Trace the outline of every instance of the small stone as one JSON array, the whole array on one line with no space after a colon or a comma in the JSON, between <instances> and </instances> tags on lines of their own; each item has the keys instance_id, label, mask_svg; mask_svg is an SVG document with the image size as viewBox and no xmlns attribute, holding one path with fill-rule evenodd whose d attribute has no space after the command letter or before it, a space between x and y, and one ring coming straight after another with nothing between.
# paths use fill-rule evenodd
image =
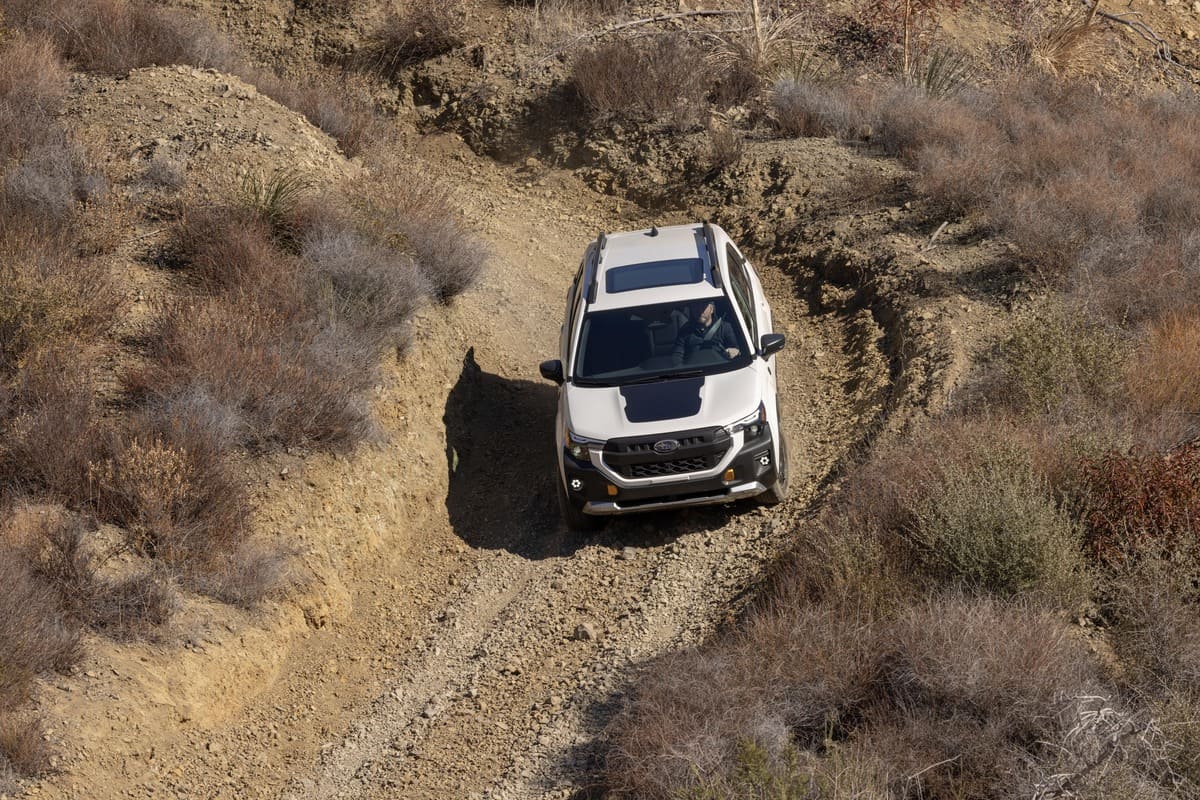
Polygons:
<instances>
[{"instance_id":1,"label":"small stone","mask_svg":"<svg viewBox=\"0 0 1200 800\"><path fill-rule=\"evenodd\" d=\"M575 628L573 636L574 640L579 641L594 641L597 637L597 633L595 627L590 623L581 623Z\"/></svg>"},{"instance_id":2,"label":"small stone","mask_svg":"<svg viewBox=\"0 0 1200 800\"><path fill-rule=\"evenodd\" d=\"M219 742L213 741L209 741L206 745L206 750L211 753L215 755L219 755L223 751L223 747Z\"/></svg>"},{"instance_id":3,"label":"small stone","mask_svg":"<svg viewBox=\"0 0 1200 800\"><path fill-rule=\"evenodd\" d=\"M634 560L636 556L636 551L634 547L625 546L620 552L617 557L619 560L628 561Z\"/></svg>"},{"instance_id":4,"label":"small stone","mask_svg":"<svg viewBox=\"0 0 1200 800\"><path fill-rule=\"evenodd\" d=\"M422 710L422 717L426 719L434 719L438 714L438 709L435 704L431 703Z\"/></svg>"},{"instance_id":5,"label":"small stone","mask_svg":"<svg viewBox=\"0 0 1200 800\"><path fill-rule=\"evenodd\" d=\"M551 581L549 585L552 590L561 590L563 587L563 581L556 579Z\"/></svg>"}]
</instances>

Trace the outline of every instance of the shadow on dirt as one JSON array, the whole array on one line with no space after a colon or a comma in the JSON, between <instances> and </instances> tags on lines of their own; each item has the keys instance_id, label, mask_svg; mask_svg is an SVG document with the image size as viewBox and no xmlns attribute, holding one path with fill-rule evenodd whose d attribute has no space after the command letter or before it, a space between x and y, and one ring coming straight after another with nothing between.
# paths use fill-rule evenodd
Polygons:
<instances>
[{"instance_id":1,"label":"shadow on dirt","mask_svg":"<svg viewBox=\"0 0 1200 800\"><path fill-rule=\"evenodd\" d=\"M531 559L570 555L587 544L611 549L660 547L687 533L718 530L729 524L737 513L755 509L753 503L646 514L610 520L603 530L592 535L568 532L560 518L553 481L557 470L553 427L556 415L557 391L548 383L509 379L483 371L476 361L473 348L466 352L460 377L448 395L443 418L446 427L448 484L446 503L449 520L456 534L471 547L504 550Z\"/></svg>"},{"instance_id":2,"label":"shadow on dirt","mask_svg":"<svg viewBox=\"0 0 1200 800\"><path fill-rule=\"evenodd\" d=\"M449 486L446 502L449 519L456 534L472 547L503 549L526 558L535 559L571 554L583 543L580 538L566 531L560 522L552 480L555 464L553 427L556 413L556 390L551 384L509 379L486 372L476 363L473 347L465 355L459 379L447 397L443 420L446 427Z\"/></svg>"}]
</instances>

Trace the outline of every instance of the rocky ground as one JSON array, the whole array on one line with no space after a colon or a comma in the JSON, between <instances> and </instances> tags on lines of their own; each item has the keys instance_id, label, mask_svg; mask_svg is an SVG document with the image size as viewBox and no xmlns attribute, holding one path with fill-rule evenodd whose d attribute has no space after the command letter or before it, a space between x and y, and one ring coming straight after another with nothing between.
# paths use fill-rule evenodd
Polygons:
<instances>
[{"instance_id":1,"label":"rocky ground","mask_svg":"<svg viewBox=\"0 0 1200 800\"><path fill-rule=\"evenodd\" d=\"M834 141L750 142L745 159L694 193L685 208L652 212L622 194L678 164L619 165L621 148L583 164L556 162L554 142L534 153L503 154L473 131L473 114L446 120L447 97L429 75L461 70L453 60L414 73L414 87L396 98L405 157L451 185L494 254L481 284L452 304L423 311L407 354L389 366L376 398L379 437L347 457L285 453L245 465L257 502L256 523L266 536L297 544L299 585L289 597L249 614L193 597L159 643L95 643L79 672L42 687L51 738L61 747L60 772L27 786L31 796L102 798L135 797L563 797L589 793L606 721L636 670L659 654L697 642L737 615L800 521L820 503L846 459L947 401L994 329L1026 291L1007 269L1009 250L963 221L939 220L911 199L905 172L893 162ZM598 232L677 222L709 216L735 232L756 262L789 345L779 359L793 462L792 499L775 510L746 505L626 519L589 538L568 533L558 519L552 482L554 388L538 378L536 364L555 349L564 290L587 242ZM317 180L339 180L359 169L304 120L229 75L170 67L136 71L126 79L77 78L67 116L84 140L111 155L110 172L132 205L151 195L169 217L173 194L144 180L155 156L182 164L188 197L218 198L247 173L297 165ZM244 29L259 55L288 51L281 43L303 40L318 55L346 47L356 31L277 2L245 11L261 21ZM147 263L161 234L161 222L143 216L132 222L122 256L133 299L149 303L166 288ZM499 19L509 12L482 2L476 20ZM486 68L498 84L508 80L501 57ZM234 10L197 2L193 6L220 19ZM496 118L523 108L515 99Z\"/></svg>"}]
</instances>

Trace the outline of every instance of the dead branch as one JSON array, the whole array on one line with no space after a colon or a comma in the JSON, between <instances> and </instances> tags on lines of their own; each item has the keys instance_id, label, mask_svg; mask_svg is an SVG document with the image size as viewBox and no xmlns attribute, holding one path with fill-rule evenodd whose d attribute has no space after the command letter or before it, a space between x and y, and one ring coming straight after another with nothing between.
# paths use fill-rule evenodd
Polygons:
<instances>
[{"instance_id":1,"label":"dead branch","mask_svg":"<svg viewBox=\"0 0 1200 800\"><path fill-rule=\"evenodd\" d=\"M584 33L545 56L537 62L539 65L554 58L586 41L594 41L621 31L644 25L686 18L718 16L741 15L744 11L732 10L700 10L698 11L678 12L658 15L625 22L605 28Z\"/></svg>"},{"instance_id":2,"label":"dead branch","mask_svg":"<svg viewBox=\"0 0 1200 800\"><path fill-rule=\"evenodd\" d=\"M1175 58L1167 41L1145 22L1137 18L1141 16L1139 12L1116 14L1100 10L1098 1L1082 0L1089 9L1089 21L1097 16L1109 21L1128 27L1146 42L1154 46L1157 57L1168 65L1182 71L1192 82L1200 82L1195 75L1199 69L1195 66L1181 63Z\"/></svg>"}]
</instances>

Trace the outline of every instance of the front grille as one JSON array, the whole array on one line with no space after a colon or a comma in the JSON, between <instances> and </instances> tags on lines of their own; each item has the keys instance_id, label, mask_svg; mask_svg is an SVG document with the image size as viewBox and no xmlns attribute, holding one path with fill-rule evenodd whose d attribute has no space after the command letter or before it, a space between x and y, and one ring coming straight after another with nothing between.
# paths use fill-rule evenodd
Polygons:
<instances>
[{"instance_id":1,"label":"front grille","mask_svg":"<svg viewBox=\"0 0 1200 800\"><path fill-rule=\"evenodd\" d=\"M718 428L701 430L685 431L670 435L608 440L604 452L605 462L620 476L627 479L639 479L690 474L715 469L733 442L724 431ZM655 444L664 440L673 440L679 443L673 452L663 454L654 450Z\"/></svg>"},{"instance_id":2,"label":"front grille","mask_svg":"<svg viewBox=\"0 0 1200 800\"><path fill-rule=\"evenodd\" d=\"M642 463L623 465L616 469L624 477L632 479L684 474L712 469L718 462L718 456L702 456L668 461Z\"/></svg>"},{"instance_id":3,"label":"front grille","mask_svg":"<svg viewBox=\"0 0 1200 800\"><path fill-rule=\"evenodd\" d=\"M660 439L656 439L651 441L618 443L615 448L619 452L633 454L633 453L646 454L655 453L654 444ZM677 439L680 448L686 448L707 443L706 437L700 436L685 436ZM672 438L667 435L660 438Z\"/></svg>"}]
</instances>

